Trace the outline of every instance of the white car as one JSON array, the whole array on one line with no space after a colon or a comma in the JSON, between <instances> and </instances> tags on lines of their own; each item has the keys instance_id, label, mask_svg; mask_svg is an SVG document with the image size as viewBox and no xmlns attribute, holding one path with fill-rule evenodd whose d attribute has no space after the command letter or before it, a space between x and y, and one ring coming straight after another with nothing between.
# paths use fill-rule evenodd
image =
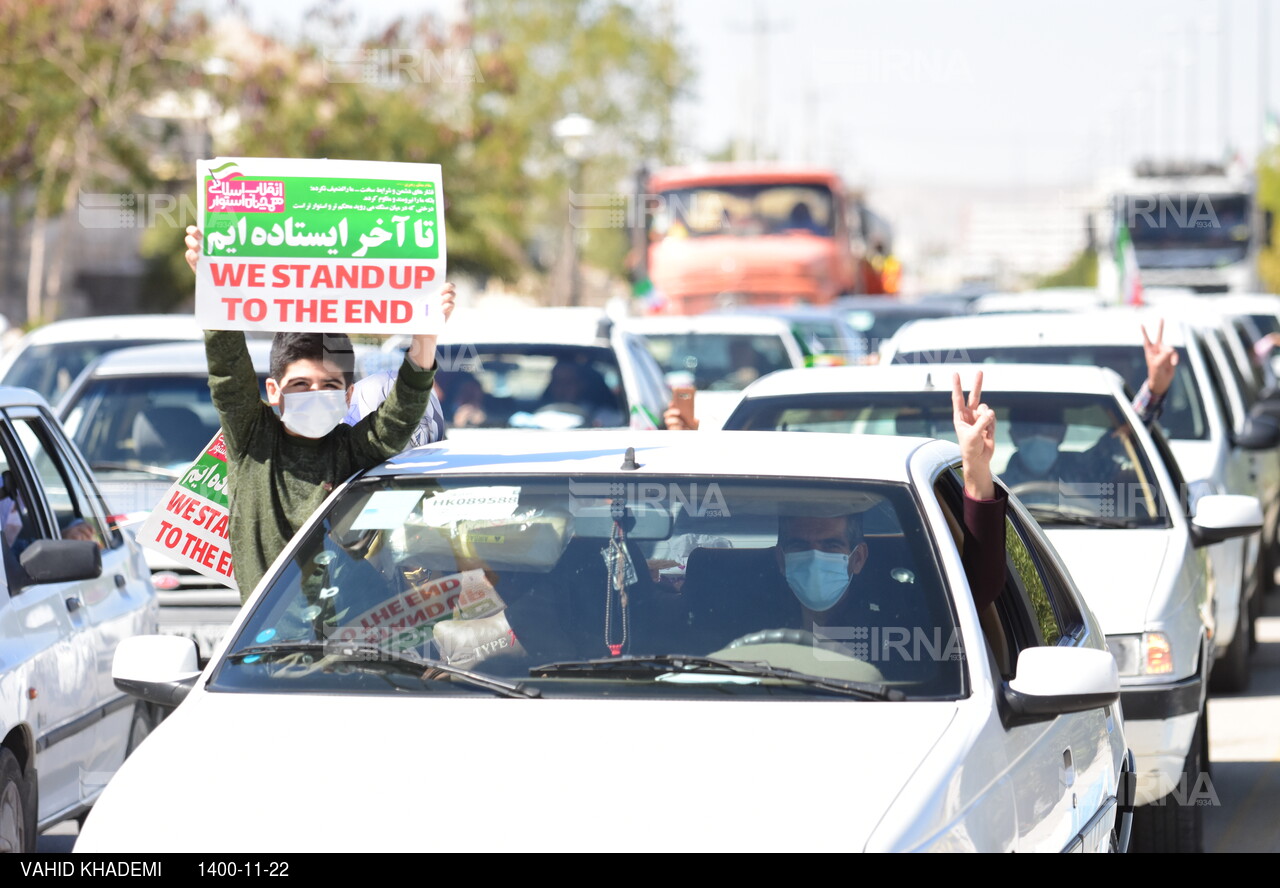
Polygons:
<instances>
[{"instance_id":1,"label":"white car","mask_svg":"<svg viewBox=\"0 0 1280 888\"><path fill-rule=\"evenodd\" d=\"M540 307L496 310L471 310L453 317L438 338L436 382L446 421L446 437L490 437L496 429L560 430L584 428L662 428L662 415L670 399L670 390L640 335L622 329L602 309L585 307ZM389 337L382 347L397 364L407 343L407 337Z\"/></svg>"},{"instance_id":2,"label":"white car","mask_svg":"<svg viewBox=\"0 0 1280 888\"><path fill-rule=\"evenodd\" d=\"M80 833L74 850L98 854L348 851L580 851L1103 851L1126 848L1132 785L1115 661L1093 616L1035 521L1020 506L1008 509L1007 530L1015 564L998 604L977 612L959 552L961 496L956 445L916 439L626 430L528 435L499 455L478 439L412 449L338 489L270 568L212 663L198 672L191 642L170 637L144 638L117 654L114 679L145 699L182 700L112 781ZM798 599L780 570L779 529L805 517L864 533L867 558L847 599L858 623L805 631ZM280 813L296 799L340 799L357 815L324 820Z\"/></svg>"},{"instance_id":3,"label":"white car","mask_svg":"<svg viewBox=\"0 0 1280 888\"><path fill-rule=\"evenodd\" d=\"M105 354L90 365L69 388L57 407L59 418L95 474L106 499L121 525L137 530L154 507L218 432L220 423L208 385L208 366L203 343L175 343L132 347ZM160 631L186 636L197 643L202 660L208 658L241 605L236 589L150 547L143 549L160 599ZM247 344L265 399L265 380L269 373L270 340L252 339Z\"/></svg>"},{"instance_id":4,"label":"white car","mask_svg":"<svg viewBox=\"0 0 1280 888\"><path fill-rule=\"evenodd\" d=\"M163 342L202 341L204 333L191 314L140 314L136 315L112 315L56 321L37 328L26 334L11 348L0 355L0 385L25 387L36 391L54 406L83 369L96 358L110 351L126 347Z\"/></svg>"},{"instance_id":5,"label":"white car","mask_svg":"<svg viewBox=\"0 0 1280 888\"><path fill-rule=\"evenodd\" d=\"M1272 458L1256 455L1274 449L1279 441L1274 424L1231 413L1221 372L1199 327L1155 310L1116 307L1108 310L1051 314L1038 313L994 315L919 322L901 330L885 347L885 362L939 365L953 362L1063 364L1107 367L1121 374L1131 391L1138 391L1147 374L1142 345L1142 327L1153 336L1162 320L1164 342L1177 350L1179 363L1159 420L1189 488L1188 495L1193 504L1202 493L1259 496L1259 477L1274 485L1264 465ZM1264 526L1259 535L1227 540L1210 547L1214 593L1215 690L1239 690L1248 683L1251 644L1250 605L1260 585L1267 549L1262 540L1276 540L1280 508L1263 492Z\"/></svg>"},{"instance_id":6,"label":"white car","mask_svg":"<svg viewBox=\"0 0 1280 888\"><path fill-rule=\"evenodd\" d=\"M924 435L952 439L951 373L969 381L983 371L982 399L997 412L994 470L1042 525L1104 629L1119 664L1126 732L1137 761L1138 788L1134 843L1143 850L1200 851L1202 810L1192 799L1207 772L1206 695L1212 660L1209 640L1213 626L1203 547L1211 542L1256 531L1263 518L1253 497L1207 496L1200 498L1195 520L1187 520L1178 482L1129 404L1119 375L1101 368L1015 365L901 365L779 373L750 387L726 425L729 429ZM1057 458L1037 474L1013 437L1014 432L1033 438L1055 423L1062 436Z\"/></svg>"},{"instance_id":7,"label":"white car","mask_svg":"<svg viewBox=\"0 0 1280 888\"><path fill-rule=\"evenodd\" d=\"M674 374L687 374L696 389L695 414L701 430L717 429L735 406L743 388L758 377L777 370L805 367L805 353L785 320L768 316L725 314L681 315L628 318L620 324L626 330L643 336L651 353L670 383Z\"/></svg>"},{"instance_id":8,"label":"white car","mask_svg":"<svg viewBox=\"0 0 1280 888\"><path fill-rule=\"evenodd\" d=\"M30 390L0 386L0 546L4 556L0 563L0 852L35 852L38 833L65 820L83 817L126 756L146 736L158 714L151 705L124 694L112 683L111 664L118 645L127 637L157 632L157 601L141 551L131 533L121 531L111 521L88 468L41 397Z\"/></svg>"}]
</instances>

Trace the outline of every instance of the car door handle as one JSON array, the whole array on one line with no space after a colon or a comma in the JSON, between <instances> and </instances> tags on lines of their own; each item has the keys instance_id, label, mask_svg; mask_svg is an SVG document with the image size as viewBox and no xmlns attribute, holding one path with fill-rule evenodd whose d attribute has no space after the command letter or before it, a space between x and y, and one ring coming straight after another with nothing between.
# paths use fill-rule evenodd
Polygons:
<instances>
[{"instance_id":1,"label":"car door handle","mask_svg":"<svg viewBox=\"0 0 1280 888\"><path fill-rule=\"evenodd\" d=\"M68 612L74 613L82 607L82 603L78 597L70 597L64 600Z\"/></svg>"},{"instance_id":2,"label":"car door handle","mask_svg":"<svg viewBox=\"0 0 1280 888\"><path fill-rule=\"evenodd\" d=\"M123 574L116 574L114 577L114 582L117 588L124 590L127 589L127 581Z\"/></svg>"}]
</instances>

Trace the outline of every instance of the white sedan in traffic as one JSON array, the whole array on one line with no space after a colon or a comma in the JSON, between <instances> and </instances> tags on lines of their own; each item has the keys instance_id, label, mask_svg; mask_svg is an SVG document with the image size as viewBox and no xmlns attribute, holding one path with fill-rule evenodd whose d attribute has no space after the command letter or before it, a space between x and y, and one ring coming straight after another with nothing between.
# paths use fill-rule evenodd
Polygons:
<instances>
[{"instance_id":1,"label":"white sedan in traffic","mask_svg":"<svg viewBox=\"0 0 1280 888\"><path fill-rule=\"evenodd\" d=\"M1126 730L1137 761L1138 787L1134 845L1143 850L1201 851L1203 810L1194 802L1207 773L1206 695L1213 662L1213 590L1206 577L1206 545L1256 532L1263 518L1254 497L1205 495L1199 499L1193 519L1188 518L1176 462L1165 445L1136 418L1117 373L1094 367L1015 365L899 365L778 373L750 387L725 425L731 429L902 435L953 438L950 385L953 372L968 380L983 372L983 398L998 415L993 468L1044 529L1100 621L1119 665Z\"/></svg>"},{"instance_id":2,"label":"white sedan in traffic","mask_svg":"<svg viewBox=\"0 0 1280 888\"><path fill-rule=\"evenodd\" d=\"M339 488L273 564L210 664L197 673L192 643L172 636L142 639L116 656L114 680L142 698L180 704L115 776L80 832L77 853L532 850L541 851L1106 851L1126 848L1132 787L1116 666L1099 626L1037 523L1016 504L1005 519L1013 565L997 612L1018 631L1007 633L974 603L961 559L960 453L953 443L877 437L623 430L539 434L500 455L472 440L410 450ZM845 543L856 529L869 554L848 590L846 623L805 630L792 568L815 560L791 550L804 522L836 522Z\"/></svg>"}]
</instances>

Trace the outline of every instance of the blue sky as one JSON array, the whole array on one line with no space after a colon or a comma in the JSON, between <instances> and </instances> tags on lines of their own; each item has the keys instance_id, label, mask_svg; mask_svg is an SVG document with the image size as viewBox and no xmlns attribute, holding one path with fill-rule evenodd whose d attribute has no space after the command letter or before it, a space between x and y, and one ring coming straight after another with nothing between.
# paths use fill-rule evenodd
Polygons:
<instances>
[{"instance_id":1,"label":"blue sky","mask_svg":"<svg viewBox=\"0 0 1280 888\"><path fill-rule=\"evenodd\" d=\"M689 159L734 141L749 147L755 120L764 119L762 147L784 160L829 163L866 184L912 180L964 185L1073 184L1138 153L1219 158L1227 141L1250 157L1259 141L1258 30L1261 2L1189 0L1080 0L1055 4L1009 0L900 0L891 3L860 0L672 0L676 26L698 72L694 97L682 107L678 121ZM368 30L396 15L430 11L452 18L461 10L460 0L387 0L359 8L357 29ZM300 27L311 0L245 0L255 21L286 33ZM1268 71L1272 104L1280 103L1280 60ZM1270 11L1269 34L1280 28L1279 8ZM752 24L765 20L767 38L758 40ZM657 15L660 0L636 0Z\"/></svg>"}]
</instances>

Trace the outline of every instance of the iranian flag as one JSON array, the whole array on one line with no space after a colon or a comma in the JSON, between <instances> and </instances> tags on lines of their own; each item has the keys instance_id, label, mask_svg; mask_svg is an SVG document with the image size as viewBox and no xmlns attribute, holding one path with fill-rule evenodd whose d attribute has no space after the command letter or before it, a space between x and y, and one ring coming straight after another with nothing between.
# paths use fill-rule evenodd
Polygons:
<instances>
[{"instance_id":1,"label":"iranian flag","mask_svg":"<svg viewBox=\"0 0 1280 888\"><path fill-rule=\"evenodd\" d=\"M1136 255L1127 226L1120 222L1114 245L1114 257L1120 283L1120 300L1123 305L1143 305L1142 287Z\"/></svg>"}]
</instances>

